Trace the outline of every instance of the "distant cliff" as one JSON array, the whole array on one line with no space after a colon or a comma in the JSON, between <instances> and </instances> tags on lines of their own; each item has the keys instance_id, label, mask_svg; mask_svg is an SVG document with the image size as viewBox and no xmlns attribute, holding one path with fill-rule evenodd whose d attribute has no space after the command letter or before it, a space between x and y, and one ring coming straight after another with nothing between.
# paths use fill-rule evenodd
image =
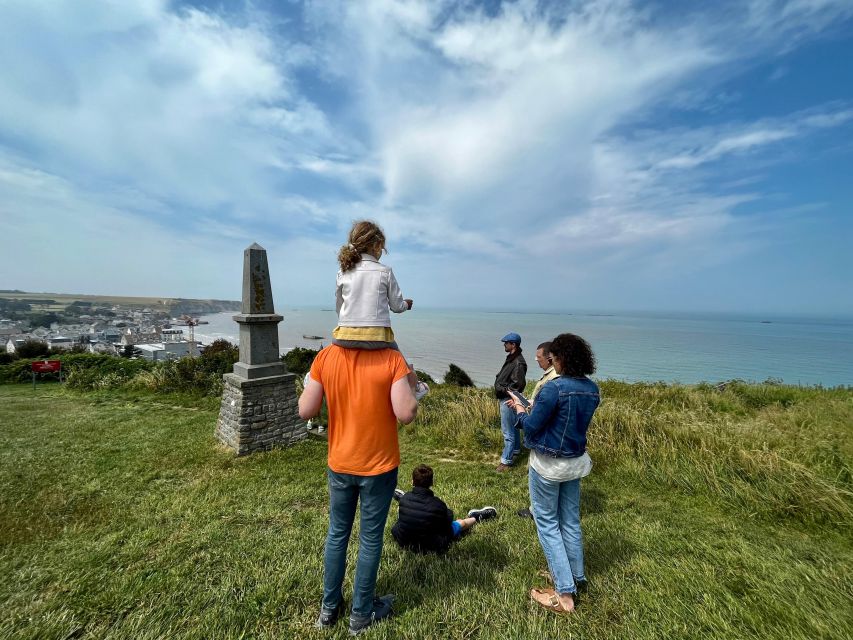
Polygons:
<instances>
[{"instance_id":1,"label":"distant cliff","mask_svg":"<svg viewBox=\"0 0 853 640\"><path fill-rule=\"evenodd\" d=\"M182 315L207 315L220 312L235 311L240 311L242 304L238 301L221 300L209 299L205 300L193 299L183 299L179 298L164 301L170 314L174 317Z\"/></svg>"}]
</instances>

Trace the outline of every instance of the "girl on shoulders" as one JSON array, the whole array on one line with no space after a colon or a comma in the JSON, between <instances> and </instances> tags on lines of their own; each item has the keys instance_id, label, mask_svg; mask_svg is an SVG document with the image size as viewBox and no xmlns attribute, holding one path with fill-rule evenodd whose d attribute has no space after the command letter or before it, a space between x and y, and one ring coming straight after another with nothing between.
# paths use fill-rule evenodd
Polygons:
<instances>
[{"instance_id":1,"label":"girl on shoulders","mask_svg":"<svg viewBox=\"0 0 853 640\"><path fill-rule=\"evenodd\" d=\"M381 228L372 221L362 220L354 223L349 234L348 242L339 249L338 258L340 267L336 281L336 309L338 316L338 325L333 332L333 344L345 348L365 349L372 350L389 348L399 351L390 322L390 312L401 313L412 309L413 300L404 298L392 269L378 261L382 254L387 253L385 236ZM419 398L429 390L424 383L419 383L413 370L409 375L409 383Z\"/></svg>"}]
</instances>

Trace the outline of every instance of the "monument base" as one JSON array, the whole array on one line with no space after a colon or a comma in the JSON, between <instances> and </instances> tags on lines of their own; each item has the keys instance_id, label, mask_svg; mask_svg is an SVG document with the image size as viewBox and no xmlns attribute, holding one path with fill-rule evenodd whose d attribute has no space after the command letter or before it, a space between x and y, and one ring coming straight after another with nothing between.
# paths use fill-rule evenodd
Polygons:
<instances>
[{"instance_id":1,"label":"monument base","mask_svg":"<svg viewBox=\"0 0 853 640\"><path fill-rule=\"evenodd\" d=\"M216 431L217 438L240 456L281 446L287 446L307 436L306 424L299 418L294 374L284 374L248 380L232 373L223 375L224 388Z\"/></svg>"}]
</instances>

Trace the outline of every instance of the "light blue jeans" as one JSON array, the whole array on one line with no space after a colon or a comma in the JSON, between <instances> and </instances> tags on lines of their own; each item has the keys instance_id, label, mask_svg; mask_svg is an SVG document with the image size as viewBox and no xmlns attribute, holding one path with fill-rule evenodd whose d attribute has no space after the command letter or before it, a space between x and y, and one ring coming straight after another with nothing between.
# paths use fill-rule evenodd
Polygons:
<instances>
[{"instance_id":1,"label":"light blue jeans","mask_svg":"<svg viewBox=\"0 0 853 640\"><path fill-rule=\"evenodd\" d=\"M512 465L515 458L520 452L521 448L521 439L519 431L515 426L518 418L517 413L513 408L506 406L505 401L500 399L500 408L501 428L504 440L504 446L501 457L500 462L506 465Z\"/></svg>"},{"instance_id":2,"label":"light blue jeans","mask_svg":"<svg viewBox=\"0 0 853 640\"><path fill-rule=\"evenodd\" d=\"M340 474L327 469L330 503L330 521L324 554L323 607L328 610L334 610L342 600L342 587L346 566L346 554L357 506L360 506L360 526L358 554L353 589L352 613L359 616L368 616L372 612L375 587L383 544L384 530L391 501L397 482L397 469L375 476L360 476L348 474Z\"/></svg>"},{"instance_id":3,"label":"light blue jeans","mask_svg":"<svg viewBox=\"0 0 853 640\"><path fill-rule=\"evenodd\" d=\"M529 490L538 537L554 581L555 589L558 593L576 593L576 581L585 580L583 557L583 543L580 522L580 479L563 482L557 482L544 479L531 467L529 471Z\"/></svg>"}]
</instances>

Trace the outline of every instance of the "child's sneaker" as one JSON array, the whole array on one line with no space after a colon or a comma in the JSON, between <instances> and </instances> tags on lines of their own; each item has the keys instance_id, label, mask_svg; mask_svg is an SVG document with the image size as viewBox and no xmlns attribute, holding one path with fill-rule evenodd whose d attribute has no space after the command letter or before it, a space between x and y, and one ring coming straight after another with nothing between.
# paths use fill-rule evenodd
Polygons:
<instances>
[{"instance_id":1,"label":"child's sneaker","mask_svg":"<svg viewBox=\"0 0 853 640\"><path fill-rule=\"evenodd\" d=\"M307 430L311 430L315 427L314 426L311 419L309 419L306 424L306 425Z\"/></svg>"},{"instance_id":2,"label":"child's sneaker","mask_svg":"<svg viewBox=\"0 0 853 640\"><path fill-rule=\"evenodd\" d=\"M321 606L321 610L314 627L320 629L329 628L335 625L339 618L343 610L343 603L342 601L333 609L327 609Z\"/></svg>"},{"instance_id":3,"label":"child's sneaker","mask_svg":"<svg viewBox=\"0 0 853 640\"><path fill-rule=\"evenodd\" d=\"M493 507L488 506L478 509L473 509L468 512L467 517L473 517L478 523L490 519L497 517L497 510Z\"/></svg>"},{"instance_id":4,"label":"child's sneaker","mask_svg":"<svg viewBox=\"0 0 853 640\"><path fill-rule=\"evenodd\" d=\"M393 614L392 604L395 596L390 594L374 599L373 605L373 609L369 615L365 616L350 615L349 626L349 636L355 636L359 635L366 630L373 624L389 617Z\"/></svg>"},{"instance_id":5,"label":"child's sneaker","mask_svg":"<svg viewBox=\"0 0 853 640\"><path fill-rule=\"evenodd\" d=\"M317 432L320 434L324 433L326 431L326 427L322 424L317 426Z\"/></svg>"},{"instance_id":6,"label":"child's sneaker","mask_svg":"<svg viewBox=\"0 0 853 640\"><path fill-rule=\"evenodd\" d=\"M429 388L427 384L423 382L419 381L416 386L414 391L415 399L419 400L429 393Z\"/></svg>"},{"instance_id":7,"label":"child's sneaker","mask_svg":"<svg viewBox=\"0 0 853 640\"><path fill-rule=\"evenodd\" d=\"M399 502L401 498L405 495L404 491L398 488L397 487L394 491L393 495L393 499Z\"/></svg>"}]
</instances>

